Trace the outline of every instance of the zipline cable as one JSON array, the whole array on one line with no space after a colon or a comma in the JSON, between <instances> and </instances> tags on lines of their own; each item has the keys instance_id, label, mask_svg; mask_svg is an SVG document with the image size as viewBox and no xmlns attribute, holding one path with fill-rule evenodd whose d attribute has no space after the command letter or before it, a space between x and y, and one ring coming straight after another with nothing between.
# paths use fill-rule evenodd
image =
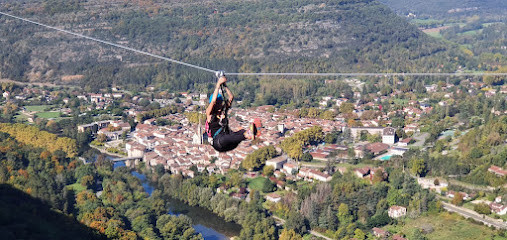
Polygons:
<instances>
[{"instance_id":1,"label":"zipline cable","mask_svg":"<svg viewBox=\"0 0 507 240\"><path fill-rule=\"evenodd\" d=\"M312 76L316 77L337 76L378 76L376 77L383 76L507 76L507 73L471 73L463 72L461 73L227 73L227 75L246 76Z\"/></svg>"},{"instance_id":2,"label":"zipline cable","mask_svg":"<svg viewBox=\"0 0 507 240\"><path fill-rule=\"evenodd\" d=\"M306 76L310 77L343 76L414 76L507 76L507 73L469 73L465 72L453 73L294 73L282 73L227 73L227 75L246 76ZM44 24L20 17L5 13L0 11L0 14L37 25L72 35L90 40L108 45L130 51L145 55L175 63L211 73L216 73L217 71L203 67L162 56L139 50L118 44L80 34L69 31Z\"/></svg>"},{"instance_id":3,"label":"zipline cable","mask_svg":"<svg viewBox=\"0 0 507 240\"><path fill-rule=\"evenodd\" d=\"M169 58L154 54L139 50L128 47L110 42L80 34L72 32L62 29L54 27L27 19L19 17L2 12L0 14L13 18L34 24L41 26L58 31L69 34L79 37L102 43L108 45L142 54L156 58L164 60L178 64L190 67L208 72L215 73L215 70L213 70L195 65L188 63Z\"/></svg>"}]
</instances>

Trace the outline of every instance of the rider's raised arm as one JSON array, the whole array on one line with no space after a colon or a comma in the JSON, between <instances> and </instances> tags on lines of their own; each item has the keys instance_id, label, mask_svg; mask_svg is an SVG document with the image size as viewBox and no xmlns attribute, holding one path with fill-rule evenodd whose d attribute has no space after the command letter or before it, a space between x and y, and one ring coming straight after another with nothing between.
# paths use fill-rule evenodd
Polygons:
<instances>
[{"instance_id":1,"label":"rider's raised arm","mask_svg":"<svg viewBox=\"0 0 507 240\"><path fill-rule=\"evenodd\" d=\"M225 83L224 86L224 87L226 91L228 97L227 101L228 99L227 105L228 103L228 107L229 109L232 105L232 101L233 103L234 96L230 90L226 85Z\"/></svg>"},{"instance_id":2,"label":"rider's raised arm","mask_svg":"<svg viewBox=\"0 0 507 240\"><path fill-rule=\"evenodd\" d=\"M211 115L213 108L216 103L217 98L220 86L221 86L222 82L221 80L219 79L213 93L212 98L208 107L206 110L207 121L209 122L210 118L211 120Z\"/></svg>"}]
</instances>

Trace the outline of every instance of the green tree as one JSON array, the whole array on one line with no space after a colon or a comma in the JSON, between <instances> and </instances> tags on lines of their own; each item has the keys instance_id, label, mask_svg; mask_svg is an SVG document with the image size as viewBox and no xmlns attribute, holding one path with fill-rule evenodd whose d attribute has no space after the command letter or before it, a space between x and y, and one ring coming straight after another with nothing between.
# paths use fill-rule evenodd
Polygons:
<instances>
[{"instance_id":1,"label":"green tree","mask_svg":"<svg viewBox=\"0 0 507 240\"><path fill-rule=\"evenodd\" d=\"M342 103L340 106L340 112L345 114L352 113L352 112L355 108L353 103Z\"/></svg>"},{"instance_id":2,"label":"green tree","mask_svg":"<svg viewBox=\"0 0 507 240\"><path fill-rule=\"evenodd\" d=\"M349 209L348 205L344 203L341 203L339 206L337 216L341 227L347 225L352 222L353 218L353 217L350 212Z\"/></svg>"},{"instance_id":3,"label":"green tree","mask_svg":"<svg viewBox=\"0 0 507 240\"><path fill-rule=\"evenodd\" d=\"M80 181L80 184L85 187L88 188L93 185L94 181L94 180L93 176L89 175L85 175L87 176L83 176Z\"/></svg>"},{"instance_id":4,"label":"green tree","mask_svg":"<svg viewBox=\"0 0 507 240\"><path fill-rule=\"evenodd\" d=\"M356 229L354 232L354 238L358 240L364 240L366 238L366 234L360 229Z\"/></svg>"},{"instance_id":5,"label":"green tree","mask_svg":"<svg viewBox=\"0 0 507 240\"><path fill-rule=\"evenodd\" d=\"M307 152L303 154L301 158L301 161L307 162L311 162L313 160L313 156L309 153Z\"/></svg>"},{"instance_id":6,"label":"green tree","mask_svg":"<svg viewBox=\"0 0 507 240\"><path fill-rule=\"evenodd\" d=\"M266 178L264 178L262 189L262 190L264 193L273 192L275 189L276 191L276 185L268 179Z\"/></svg>"},{"instance_id":7,"label":"green tree","mask_svg":"<svg viewBox=\"0 0 507 240\"><path fill-rule=\"evenodd\" d=\"M418 228L415 228L412 233L409 239L418 240L426 240L427 238L423 235L422 231Z\"/></svg>"},{"instance_id":8,"label":"green tree","mask_svg":"<svg viewBox=\"0 0 507 240\"><path fill-rule=\"evenodd\" d=\"M247 156L241 163L244 168L252 170L258 170L265 164L266 160L270 159L276 156L277 152L274 146L270 145L271 146L264 147L257 150L256 150L248 155Z\"/></svg>"},{"instance_id":9,"label":"green tree","mask_svg":"<svg viewBox=\"0 0 507 240\"><path fill-rule=\"evenodd\" d=\"M272 166L265 165L263 169L263 174L267 177L271 177L273 175L274 171L274 167Z\"/></svg>"},{"instance_id":10,"label":"green tree","mask_svg":"<svg viewBox=\"0 0 507 240\"><path fill-rule=\"evenodd\" d=\"M415 158L417 159L413 159L412 162L411 173L417 176L422 176L425 174L426 170L426 164L424 159L422 158Z\"/></svg>"},{"instance_id":11,"label":"green tree","mask_svg":"<svg viewBox=\"0 0 507 240\"><path fill-rule=\"evenodd\" d=\"M380 134L373 134L375 135L368 134L367 139L367 141L371 143L380 142L382 141L382 136L381 138Z\"/></svg>"},{"instance_id":12,"label":"green tree","mask_svg":"<svg viewBox=\"0 0 507 240\"><path fill-rule=\"evenodd\" d=\"M475 211L480 214L484 214L487 215L491 214L491 210L490 208L487 204L483 203L478 203L480 204L475 204L474 207L474 211Z\"/></svg>"},{"instance_id":13,"label":"green tree","mask_svg":"<svg viewBox=\"0 0 507 240\"><path fill-rule=\"evenodd\" d=\"M324 140L327 144L332 144L336 142L338 138L337 134L335 132L331 132L331 133L326 134Z\"/></svg>"},{"instance_id":14,"label":"green tree","mask_svg":"<svg viewBox=\"0 0 507 240\"><path fill-rule=\"evenodd\" d=\"M236 171L230 171L229 176L229 180L230 186L233 186L240 187L240 186L243 182L242 174L240 172Z\"/></svg>"},{"instance_id":15,"label":"green tree","mask_svg":"<svg viewBox=\"0 0 507 240\"><path fill-rule=\"evenodd\" d=\"M290 229L294 230L297 234L303 234L307 232L308 231L307 224L306 224L304 216L298 211L290 211L286 222L285 227L290 230Z\"/></svg>"}]
</instances>

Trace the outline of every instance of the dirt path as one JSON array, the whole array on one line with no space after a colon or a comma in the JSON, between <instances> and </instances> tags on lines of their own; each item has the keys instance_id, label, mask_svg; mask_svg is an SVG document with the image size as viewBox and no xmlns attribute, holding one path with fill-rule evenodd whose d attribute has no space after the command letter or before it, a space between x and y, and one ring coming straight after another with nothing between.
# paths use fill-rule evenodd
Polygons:
<instances>
[{"instance_id":1,"label":"dirt path","mask_svg":"<svg viewBox=\"0 0 507 240\"><path fill-rule=\"evenodd\" d=\"M58 87L75 88L80 88L79 86L71 85L73 86L67 85L59 85L52 83L33 82L24 82L16 81L8 79L0 79L0 84L3 83L13 83L19 85L34 85L40 87L45 87L43 86L50 87Z\"/></svg>"}]
</instances>

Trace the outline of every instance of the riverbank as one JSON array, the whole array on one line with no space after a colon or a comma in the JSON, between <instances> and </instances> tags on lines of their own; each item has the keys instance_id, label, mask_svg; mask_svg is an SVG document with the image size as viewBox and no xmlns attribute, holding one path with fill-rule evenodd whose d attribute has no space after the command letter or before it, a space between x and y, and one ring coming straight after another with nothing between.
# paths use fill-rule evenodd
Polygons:
<instances>
[{"instance_id":1,"label":"riverbank","mask_svg":"<svg viewBox=\"0 0 507 240\"><path fill-rule=\"evenodd\" d=\"M127 156L123 155L109 152L105 149L103 149L99 147L95 146L91 144L89 144L89 148L90 147L94 149L99 151L100 153L105 154L111 156L118 158L124 158Z\"/></svg>"},{"instance_id":2,"label":"riverbank","mask_svg":"<svg viewBox=\"0 0 507 240\"><path fill-rule=\"evenodd\" d=\"M167 199L168 210L168 214L176 215L183 214L192 219L194 229L203 236L204 240L223 240L232 239L237 236L238 236L241 230L241 226L235 223L227 222L222 218L210 211L204 208L195 206L190 206L179 200L171 198L172 199ZM142 185L145 191L150 195L156 188L151 185L144 174L134 170L131 174L141 180ZM125 166L125 162L114 162L114 168Z\"/></svg>"}]
</instances>

